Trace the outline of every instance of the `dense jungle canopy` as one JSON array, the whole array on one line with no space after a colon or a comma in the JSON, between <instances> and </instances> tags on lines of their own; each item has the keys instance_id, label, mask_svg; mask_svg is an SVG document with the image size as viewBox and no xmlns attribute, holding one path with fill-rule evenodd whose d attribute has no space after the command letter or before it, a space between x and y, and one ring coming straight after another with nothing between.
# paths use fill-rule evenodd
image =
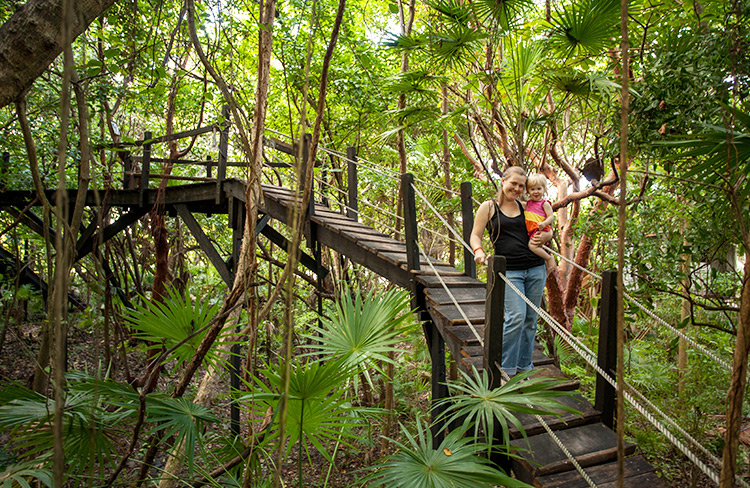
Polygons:
<instances>
[{"instance_id":1,"label":"dense jungle canopy","mask_svg":"<svg viewBox=\"0 0 750 488\"><path fill-rule=\"evenodd\" d=\"M546 176L555 216L553 243L559 265L547 281L544 306L558 323L596 349L600 284L586 273L618 268L619 247L624 290L646 307L644 311L627 302L623 322L625 375L708 447L705 455L727 488L750 476L744 433L750 414L746 391L750 317L750 5L738 0L626 1L627 21L621 22L621 3L610 0L309 0L81 0L2 0L0 10L0 190L32 190L35 200L23 208L3 196L0 214L0 355L3 374L0 400L0 481L3 486L28 486L27 479L49 486L342 486L402 486L408 462L398 454L424 447L429 413L429 357L409 299L376 274L330 249L310 247L304 213L292 216L282 231L285 248L261 234L262 182L301 190L303 201L329 199L347 214L347 158L358 158L359 220L398 239L404 232L400 174L412 173L418 183L419 242L426 254L464 270L464 248L448 227L462 227L460 184L471 182L475 204L493 197L504 169L515 165ZM151 189L203 181L225 146L228 176L244 180L244 225L228 228L225 215L202 213L192 217L221 257L234 256L231 276L221 274L188 224L169 216L161 200L84 253L80 244L99 227L123 221L126 210L86 204L87 189L139 188L145 147L151 152ZM710 482L637 413L628 410L625 430L671 486L709 486ZM593 389L593 373L550 329L540 326L539 340L567 374L578 377L584 391ZM727 371L706 360L647 313L651 311L732 366ZM512 483L484 463L473 460L471 487ZM462 463L483 449L448 436ZM315 253L328 272L324 280L298 262ZM239 436L229 428L229 400L241 403ZM357 344L347 331L356 324L380 324ZM23 278L27 270L49 285L43 291ZM344 476L349 459L359 459L361 471ZM229 385L228 371L240 367L241 382ZM310 133L308 153L297 142Z\"/></svg>"}]
</instances>

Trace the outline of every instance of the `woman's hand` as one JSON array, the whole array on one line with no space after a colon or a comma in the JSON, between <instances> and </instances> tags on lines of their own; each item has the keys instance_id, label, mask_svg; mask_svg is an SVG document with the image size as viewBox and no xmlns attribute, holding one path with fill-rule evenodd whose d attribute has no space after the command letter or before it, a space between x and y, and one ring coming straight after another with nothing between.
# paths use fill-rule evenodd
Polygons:
<instances>
[{"instance_id":1,"label":"woman's hand","mask_svg":"<svg viewBox=\"0 0 750 488\"><path fill-rule=\"evenodd\" d=\"M548 231L544 232L536 232L530 239L530 243L540 247L550 241L553 235L552 231Z\"/></svg>"},{"instance_id":2,"label":"woman's hand","mask_svg":"<svg viewBox=\"0 0 750 488\"><path fill-rule=\"evenodd\" d=\"M487 263L487 257L482 248L475 250L474 257L475 264L476 263L482 265L486 265Z\"/></svg>"}]
</instances>

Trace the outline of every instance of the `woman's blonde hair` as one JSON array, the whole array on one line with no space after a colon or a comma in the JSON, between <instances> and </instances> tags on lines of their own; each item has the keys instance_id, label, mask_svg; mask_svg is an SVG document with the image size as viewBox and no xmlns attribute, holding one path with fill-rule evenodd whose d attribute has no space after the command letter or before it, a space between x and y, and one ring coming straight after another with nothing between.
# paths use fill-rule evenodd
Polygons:
<instances>
[{"instance_id":1,"label":"woman's blonde hair","mask_svg":"<svg viewBox=\"0 0 750 488\"><path fill-rule=\"evenodd\" d=\"M503 178L514 174L522 176L526 179L527 175L525 171L522 167L518 166L511 166L503 172ZM504 196L502 188L502 179L501 184L497 192L497 196L501 206L504 202Z\"/></svg>"},{"instance_id":2,"label":"woman's blonde hair","mask_svg":"<svg viewBox=\"0 0 750 488\"><path fill-rule=\"evenodd\" d=\"M531 175L527 177L526 185L527 189L532 188L536 186L542 186L546 191L547 185L547 179L544 175L540 173L536 173Z\"/></svg>"}]
</instances>

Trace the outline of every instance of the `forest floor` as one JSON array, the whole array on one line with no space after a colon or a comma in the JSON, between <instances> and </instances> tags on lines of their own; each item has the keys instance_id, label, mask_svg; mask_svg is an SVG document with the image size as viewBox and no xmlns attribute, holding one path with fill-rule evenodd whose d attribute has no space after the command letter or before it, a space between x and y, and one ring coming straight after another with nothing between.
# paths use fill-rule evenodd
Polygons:
<instances>
[{"instance_id":1,"label":"forest floor","mask_svg":"<svg viewBox=\"0 0 750 488\"><path fill-rule=\"evenodd\" d=\"M337 453L335 466L331 466L322 455L313 450L302 459L302 487L339 487L362 486L358 481L369 473L371 469L393 447L381 446L383 424L374 421L362 436L362 440L354 442L352 446L341 446ZM12 327L6 336L6 342L0 356L0 376L2 383L15 382L30 387L35 355L38 348L39 323L28 322L19 327ZM710 480L674 449L646 449L642 453L657 466L669 486L682 488L691 487L699 488L712 486ZM414 412L427 413L429 402L429 382L425 380L418 354L410 354L412 360L405 368L410 378L400 380L414 382L411 388L399 392L400 414L399 422L411 423ZM94 371L98 368L97 359L101 357L101 339L82 327L71 327L68 344L70 369L76 371ZM282 477L287 486L298 486L298 446L292 446L291 453L282 466ZM139 376L138 364L143 364L144 349L131 347L128 360L131 376ZM218 400L217 415L229 419L229 408L227 400ZM6 439L0 438L0 442L5 445ZM6 454L0 448L0 456ZM394 428L398 430L397 421Z\"/></svg>"}]
</instances>

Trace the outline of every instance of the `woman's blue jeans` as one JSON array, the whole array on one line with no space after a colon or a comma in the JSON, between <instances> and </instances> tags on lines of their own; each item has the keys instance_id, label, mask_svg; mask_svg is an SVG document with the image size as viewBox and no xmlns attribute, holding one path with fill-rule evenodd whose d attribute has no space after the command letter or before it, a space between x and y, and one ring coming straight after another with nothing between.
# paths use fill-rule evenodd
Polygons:
<instances>
[{"instance_id":1,"label":"woman's blue jeans","mask_svg":"<svg viewBox=\"0 0 750 488\"><path fill-rule=\"evenodd\" d=\"M506 286L505 294L503 339L502 350L502 368L510 376L533 369L532 356L535 340L538 315L514 290ZM506 277L535 305L540 306L547 275L545 266L541 265L527 270L506 270Z\"/></svg>"}]
</instances>

